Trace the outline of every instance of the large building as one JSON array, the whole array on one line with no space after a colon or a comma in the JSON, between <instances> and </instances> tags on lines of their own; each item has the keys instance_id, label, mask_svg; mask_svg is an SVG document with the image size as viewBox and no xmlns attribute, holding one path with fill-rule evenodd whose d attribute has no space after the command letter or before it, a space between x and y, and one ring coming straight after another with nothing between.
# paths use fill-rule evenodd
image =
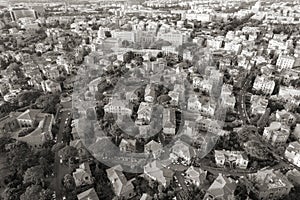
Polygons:
<instances>
[{"instance_id":1,"label":"large building","mask_svg":"<svg viewBox=\"0 0 300 200\"><path fill-rule=\"evenodd\" d=\"M29 18L36 19L38 18L37 14L35 10L27 9L14 10L14 9L10 11L11 19L14 21L16 21L21 18Z\"/></svg>"},{"instance_id":2,"label":"large building","mask_svg":"<svg viewBox=\"0 0 300 200\"><path fill-rule=\"evenodd\" d=\"M268 142L275 146L285 144L290 134L290 130L288 126L284 125L283 125L279 122L272 122L268 128L267 126L264 130L263 135L263 139Z\"/></svg>"},{"instance_id":3,"label":"large building","mask_svg":"<svg viewBox=\"0 0 300 200\"><path fill-rule=\"evenodd\" d=\"M280 55L277 60L276 66L277 66L280 71L283 70L288 69L292 69L294 65L295 61L295 58L291 56L285 55Z\"/></svg>"},{"instance_id":4,"label":"large building","mask_svg":"<svg viewBox=\"0 0 300 200\"><path fill-rule=\"evenodd\" d=\"M188 38L188 37L189 36L184 33L177 31L172 31L167 33L163 32L159 32L157 36L158 41L159 39L164 40L169 42L173 45L178 46L182 45L182 44L187 42Z\"/></svg>"},{"instance_id":5,"label":"large building","mask_svg":"<svg viewBox=\"0 0 300 200\"><path fill-rule=\"evenodd\" d=\"M265 200L285 199L283 198L290 193L291 188L293 188L293 186L288 180L282 173L278 171L268 170L261 170L254 174L250 174L242 180L246 185L249 190L256 196L256 199Z\"/></svg>"},{"instance_id":6,"label":"large building","mask_svg":"<svg viewBox=\"0 0 300 200\"><path fill-rule=\"evenodd\" d=\"M270 80L265 76L257 76L255 80L253 85L253 89L256 91L261 92L266 95L271 95L273 93L275 86L275 82L276 81Z\"/></svg>"},{"instance_id":7,"label":"large building","mask_svg":"<svg viewBox=\"0 0 300 200\"><path fill-rule=\"evenodd\" d=\"M297 141L290 143L285 152L285 157L291 162L299 167L300 167L300 143Z\"/></svg>"}]
</instances>

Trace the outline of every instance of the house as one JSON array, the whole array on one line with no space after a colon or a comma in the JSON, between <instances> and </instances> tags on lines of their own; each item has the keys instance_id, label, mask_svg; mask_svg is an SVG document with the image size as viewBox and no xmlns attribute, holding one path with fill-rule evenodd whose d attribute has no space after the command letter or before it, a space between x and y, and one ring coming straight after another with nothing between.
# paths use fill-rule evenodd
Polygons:
<instances>
[{"instance_id":1,"label":"house","mask_svg":"<svg viewBox=\"0 0 300 200\"><path fill-rule=\"evenodd\" d=\"M119 148L121 152L135 152L136 150L136 140L126 139L122 139L119 145Z\"/></svg>"},{"instance_id":2,"label":"house","mask_svg":"<svg viewBox=\"0 0 300 200\"><path fill-rule=\"evenodd\" d=\"M228 151L224 150L220 151L221 150L215 150L215 161L217 165L217 166L221 167L228 166L231 168L233 168L246 169L249 161L245 152L239 151Z\"/></svg>"},{"instance_id":3,"label":"house","mask_svg":"<svg viewBox=\"0 0 300 200\"><path fill-rule=\"evenodd\" d=\"M83 144L82 140L78 139L75 138L77 137L74 137L75 139L70 142L70 146L71 146L77 149L78 151L79 158L82 160L86 160L90 157L90 153L89 152L86 148L87 147Z\"/></svg>"},{"instance_id":4,"label":"house","mask_svg":"<svg viewBox=\"0 0 300 200\"><path fill-rule=\"evenodd\" d=\"M102 77L98 77L100 78L97 78L91 81L88 85L89 91L93 93L94 95L98 90L98 85L104 83L105 83L105 82Z\"/></svg>"},{"instance_id":5,"label":"house","mask_svg":"<svg viewBox=\"0 0 300 200\"><path fill-rule=\"evenodd\" d=\"M151 141L147 143L144 147L144 153L151 154L153 155L154 159L155 159L159 158L162 152L163 152L163 148L162 144L157 142L153 140L151 140Z\"/></svg>"},{"instance_id":6,"label":"house","mask_svg":"<svg viewBox=\"0 0 300 200\"><path fill-rule=\"evenodd\" d=\"M134 187L133 183L132 183L134 179L132 179L128 181L122 171L123 171L122 167L119 165L117 165L106 170L107 176L111 183L116 196L117 196L120 198L129 199L135 196Z\"/></svg>"},{"instance_id":7,"label":"house","mask_svg":"<svg viewBox=\"0 0 300 200\"><path fill-rule=\"evenodd\" d=\"M5 135L5 134L17 131L20 127L18 122L15 117L14 115L13 117L13 113L10 113L10 115L8 115L2 118L0 118L0 133L1 135Z\"/></svg>"},{"instance_id":8,"label":"house","mask_svg":"<svg viewBox=\"0 0 300 200\"><path fill-rule=\"evenodd\" d=\"M139 97L137 93L136 95L136 91L129 91L131 92L126 92L125 94L126 100L128 100L130 102L135 102L139 101L140 98Z\"/></svg>"},{"instance_id":9,"label":"house","mask_svg":"<svg viewBox=\"0 0 300 200\"><path fill-rule=\"evenodd\" d=\"M224 50L228 51L232 51L233 52L237 55L241 52L242 48L242 45L238 43L235 41L227 41L226 43L225 41Z\"/></svg>"},{"instance_id":10,"label":"house","mask_svg":"<svg viewBox=\"0 0 300 200\"><path fill-rule=\"evenodd\" d=\"M7 92L8 94L11 88L11 83L10 85L9 80L0 79L0 95L3 96L7 94Z\"/></svg>"},{"instance_id":11,"label":"house","mask_svg":"<svg viewBox=\"0 0 300 200\"><path fill-rule=\"evenodd\" d=\"M287 177L290 182L295 186L300 186L300 171L297 170L297 169L293 169L289 171L286 173L286 175Z\"/></svg>"},{"instance_id":12,"label":"house","mask_svg":"<svg viewBox=\"0 0 300 200\"><path fill-rule=\"evenodd\" d=\"M171 108L164 108L163 113L163 133L166 135L175 135L176 133L176 119L175 110Z\"/></svg>"},{"instance_id":13,"label":"house","mask_svg":"<svg viewBox=\"0 0 300 200\"><path fill-rule=\"evenodd\" d=\"M91 188L77 195L78 200L99 200L98 196L94 188Z\"/></svg>"},{"instance_id":14,"label":"house","mask_svg":"<svg viewBox=\"0 0 300 200\"><path fill-rule=\"evenodd\" d=\"M145 89L145 93L144 98L146 102L152 103L156 100L156 96L155 87L153 84L148 84Z\"/></svg>"},{"instance_id":15,"label":"house","mask_svg":"<svg viewBox=\"0 0 300 200\"><path fill-rule=\"evenodd\" d=\"M253 85L253 89L258 92L261 92L266 95L271 95L273 93L275 86L275 81L271 80L265 76L264 75L262 76L258 76L256 77Z\"/></svg>"},{"instance_id":16,"label":"house","mask_svg":"<svg viewBox=\"0 0 300 200\"><path fill-rule=\"evenodd\" d=\"M295 115L285 110L277 110L275 114L276 120L277 121L284 124L288 125L292 125L296 123L296 119Z\"/></svg>"},{"instance_id":17,"label":"house","mask_svg":"<svg viewBox=\"0 0 300 200\"><path fill-rule=\"evenodd\" d=\"M232 110L233 110L236 102L235 96L232 93L232 89L233 89L231 85L225 84L222 86L221 97L221 105L222 105L226 108Z\"/></svg>"},{"instance_id":18,"label":"house","mask_svg":"<svg viewBox=\"0 0 300 200\"><path fill-rule=\"evenodd\" d=\"M141 102L139 106L139 108L137 112L138 115L136 121L134 122L138 125L145 125L150 124L151 118L152 117L153 107L152 103L145 102Z\"/></svg>"},{"instance_id":19,"label":"house","mask_svg":"<svg viewBox=\"0 0 300 200\"><path fill-rule=\"evenodd\" d=\"M122 115L131 115L132 113L132 109L129 108L126 103L128 102L121 100L115 100L115 99L113 100L106 105L105 104L104 109L105 113L117 114Z\"/></svg>"},{"instance_id":20,"label":"house","mask_svg":"<svg viewBox=\"0 0 300 200\"><path fill-rule=\"evenodd\" d=\"M47 79L56 80L59 76L60 78L60 73L56 66L52 66L48 68L42 71L45 71L43 72Z\"/></svg>"},{"instance_id":21,"label":"house","mask_svg":"<svg viewBox=\"0 0 300 200\"><path fill-rule=\"evenodd\" d=\"M280 86L279 93L278 92L278 97L282 98L286 100L291 98L291 97L295 98L299 98L300 96L300 90L291 86L289 87L284 86Z\"/></svg>"},{"instance_id":22,"label":"house","mask_svg":"<svg viewBox=\"0 0 300 200\"><path fill-rule=\"evenodd\" d=\"M38 116L41 114L42 110L34 109L29 109L19 115L16 119L17 119L17 123L18 122L20 127L33 127L35 123L37 120L37 118L41 118Z\"/></svg>"},{"instance_id":23,"label":"house","mask_svg":"<svg viewBox=\"0 0 300 200\"><path fill-rule=\"evenodd\" d=\"M194 112L199 113L201 110L202 105L201 103L196 95L192 95L194 96L190 96L188 99L187 106L187 110L191 112Z\"/></svg>"},{"instance_id":24,"label":"house","mask_svg":"<svg viewBox=\"0 0 300 200\"><path fill-rule=\"evenodd\" d=\"M300 141L300 124L296 124L296 126L292 134L293 134L294 137L299 141Z\"/></svg>"},{"instance_id":25,"label":"house","mask_svg":"<svg viewBox=\"0 0 300 200\"><path fill-rule=\"evenodd\" d=\"M237 186L236 182L233 179L225 177L224 175L220 174L219 175L208 189L205 195L203 200L234 200L234 193Z\"/></svg>"},{"instance_id":26,"label":"house","mask_svg":"<svg viewBox=\"0 0 300 200\"><path fill-rule=\"evenodd\" d=\"M140 200L152 200L153 199L149 194L145 193L143 193L142 198L141 196Z\"/></svg>"},{"instance_id":27,"label":"house","mask_svg":"<svg viewBox=\"0 0 300 200\"><path fill-rule=\"evenodd\" d=\"M149 163L145 166L144 167L144 173L146 176L152 180L156 181L160 184L166 188L166 187L170 185L170 183L173 179L174 172L171 170L167 168L159 161L155 160L155 161Z\"/></svg>"},{"instance_id":28,"label":"house","mask_svg":"<svg viewBox=\"0 0 300 200\"><path fill-rule=\"evenodd\" d=\"M261 96L257 95L252 95L251 98L251 107L250 109L252 114L257 115L261 115L265 113L268 103L268 100L265 98Z\"/></svg>"},{"instance_id":29,"label":"house","mask_svg":"<svg viewBox=\"0 0 300 200\"><path fill-rule=\"evenodd\" d=\"M175 91L169 91L168 96L172 99L168 102L170 102L170 105L174 106L178 106L179 103L180 93Z\"/></svg>"},{"instance_id":30,"label":"house","mask_svg":"<svg viewBox=\"0 0 300 200\"><path fill-rule=\"evenodd\" d=\"M286 149L285 154L285 158L286 158L291 162L299 167L300 167L300 143L297 141L293 142L292 141Z\"/></svg>"},{"instance_id":31,"label":"house","mask_svg":"<svg viewBox=\"0 0 300 200\"><path fill-rule=\"evenodd\" d=\"M268 128L267 126L264 130L262 139L263 138L266 141L271 143L274 146L280 145L284 145L286 142L290 134L290 129L288 126L284 125L283 125L279 122L272 122Z\"/></svg>"},{"instance_id":32,"label":"house","mask_svg":"<svg viewBox=\"0 0 300 200\"><path fill-rule=\"evenodd\" d=\"M213 86L213 81L211 80L206 79L202 79L198 77L195 77L193 80L193 86L194 88L198 88L201 92L205 92L206 94L210 94L212 90Z\"/></svg>"},{"instance_id":33,"label":"house","mask_svg":"<svg viewBox=\"0 0 300 200\"><path fill-rule=\"evenodd\" d=\"M178 161L178 159L182 159L184 163L190 164L192 160L196 155L195 149L190 145L185 142L184 142L181 140L177 140L173 146L171 148L170 158L174 161Z\"/></svg>"},{"instance_id":34,"label":"house","mask_svg":"<svg viewBox=\"0 0 300 200\"><path fill-rule=\"evenodd\" d=\"M46 81L42 81L41 84L42 88L44 92L49 92L54 93L63 91L62 90L60 84L51 80L44 80Z\"/></svg>"},{"instance_id":35,"label":"house","mask_svg":"<svg viewBox=\"0 0 300 200\"><path fill-rule=\"evenodd\" d=\"M283 198L290 193L291 189L293 186L290 181L288 181L287 177L282 174L281 172L272 170L273 169L263 169L254 174L249 174L243 179L242 179L246 186L248 190L249 190L255 195L256 199L266 200L270 200L281 199Z\"/></svg>"},{"instance_id":36,"label":"house","mask_svg":"<svg viewBox=\"0 0 300 200\"><path fill-rule=\"evenodd\" d=\"M188 168L185 172L185 176L186 180L192 184L196 185L198 187L203 184L206 179L207 173L207 171L201 170L203 169L196 167L192 166Z\"/></svg>"},{"instance_id":37,"label":"house","mask_svg":"<svg viewBox=\"0 0 300 200\"><path fill-rule=\"evenodd\" d=\"M160 59L157 60L150 63L151 65L151 71L155 73L159 73L163 72L163 71L167 65L167 63L165 59L160 58Z\"/></svg>"},{"instance_id":38,"label":"house","mask_svg":"<svg viewBox=\"0 0 300 200\"><path fill-rule=\"evenodd\" d=\"M83 164L79 165L79 169L78 167L74 173L73 171L73 177L75 181L76 187L87 185L93 184L93 178L91 172L90 167L88 163L81 163Z\"/></svg>"}]
</instances>

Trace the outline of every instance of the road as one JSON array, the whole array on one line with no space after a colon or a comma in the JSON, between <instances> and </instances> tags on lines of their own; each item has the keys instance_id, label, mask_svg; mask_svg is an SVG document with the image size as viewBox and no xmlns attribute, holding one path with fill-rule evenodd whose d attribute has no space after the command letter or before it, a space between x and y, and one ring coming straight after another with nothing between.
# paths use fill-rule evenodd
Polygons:
<instances>
[{"instance_id":1,"label":"road","mask_svg":"<svg viewBox=\"0 0 300 200\"><path fill-rule=\"evenodd\" d=\"M250 87L251 83L251 78L253 71L250 71L250 74L246 75L245 79L244 79L242 84L241 89L237 96L237 103L238 111L240 115L241 120L245 123L243 124L250 124L250 120L247 111L245 101L245 96L248 88Z\"/></svg>"},{"instance_id":2,"label":"road","mask_svg":"<svg viewBox=\"0 0 300 200\"><path fill-rule=\"evenodd\" d=\"M56 199L61 200L63 197L62 188L63 188L62 184L62 180L67 171L65 165L60 163L60 158L58 154L58 152L56 152L55 157L54 167L55 181L55 187ZM65 123L67 119L67 124L68 126L71 122L70 116L69 115L70 111L66 110L60 114L61 120L59 128L59 131L57 135L57 143L62 143L63 133L65 129L66 124Z\"/></svg>"}]
</instances>

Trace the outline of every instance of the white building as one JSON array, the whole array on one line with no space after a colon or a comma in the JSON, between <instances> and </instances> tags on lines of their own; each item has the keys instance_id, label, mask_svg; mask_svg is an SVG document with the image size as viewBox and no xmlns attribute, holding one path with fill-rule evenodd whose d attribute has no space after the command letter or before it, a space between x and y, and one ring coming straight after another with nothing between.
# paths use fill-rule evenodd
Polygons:
<instances>
[{"instance_id":1,"label":"white building","mask_svg":"<svg viewBox=\"0 0 300 200\"><path fill-rule=\"evenodd\" d=\"M111 34L112 34L112 38L120 39L122 40L126 40L130 42L135 42L135 33L132 31L112 31Z\"/></svg>"},{"instance_id":2,"label":"white building","mask_svg":"<svg viewBox=\"0 0 300 200\"><path fill-rule=\"evenodd\" d=\"M268 103L268 100L265 98L261 96L257 95L252 95L251 98L251 109L250 107L251 113L257 115L255 114L261 115L265 113Z\"/></svg>"},{"instance_id":3,"label":"white building","mask_svg":"<svg viewBox=\"0 0 300 200\"><path fill-rule=\"evenodd\" d=\"M198 111L198 114L201 110L202 105L197 96L195 95L190 97L189 97L188 101L187 110L191 112L195 112L197 113Z\"/></svg>"},{"instance_id":4,"label":"white building","mask_svg":"<svg viewBox=\"0 0 300 200\"><path fill-rule=\"evenodd\" d=\"M299 167L300 167L300 143L297 141L290 143L288 147L286 149L285 153L285 157L291 162Z\"/></svg>"},{"instance_id":5,"label":"white building","mask_svg":"<svg viewBox=\"0 0 300 200\"><path fill-rule=\"evenodd\" d=\"M257 76L255 80L253 85L253 89L256 91L260 91L264 94L267 95L271 95L273 93L275 86L275 81L271 80L270 80L265 76Z\"/></svg>"},{"instance_id":6,"label":"white building","mask_svg":"<svg viewBox=\"0 0 300 200\"><path fill-rule=\"evenodd\" d=\"M167 134L168 135L175 135L176 131L176 121L175 110L173 109L169 109L165 108L163 111L163 133Z\"/></svg>"},{"instance_id":7,"label":"white building","mask_svg":"<svg viewBox=\"0 0 300 200\"><path fill-rule=\"evenodd\" d=\"M269 142L274 146L280 145L284 145L286 142L290 134L290 130L288 126L284 125L283 125L279 122L272 122L268 128L267 126L264 130L263 135L263 139L268 142Z\"/></svg>"},{"instance_id":8,"label":"white building","mask_svg":"<svg viewBox=\"0 0 300 200\"><path fill-rule=\"evenodd\" d=\"M60 84L55 82L51 80L45 80L47 81L42 81L41 84L42 88L44 92L49 92L54 93L63 91L61 89L61 88Z\"/></svg>"},{"instance_id":9,"label":"white building","mask_svg":"<svg viewBox=\"0 0 300 200\"><path fill-rule=\"evenodd\" d=\"M126 115L131 115L132 113L132 109L131 109L127 106L126 106L124 101L120 100L112 100L111 102L104 106L104 111L107 113L115 114Z\"/></svg>"},{"instance_id":10,"label":"white building","mask_svg":"<svg viewBox=\"0 0 300 200\"><path fill-rule=\"evenodd\" d=\"M295 58L293 56L283 55L282 54L278 57L276 65L280 71L283 70L288 69L292 69L294 65L295 61Z\"/></svg>"},{"instance_id":11,"label":"white building","mask_svg":"<svg viewBox=\"0 0 300 200\"><path fill-rule=\"evenodd\" d=\"M300 90L296 88L292 87L290 87L280 86L278 97L280 97L284 99L288 99L292 97L295 98L295 97L299 98L300 96Z\"/></svg>"},{"instance_id":12,"label":"white building","mask_svg":"<svg viewBox=\"0 0 300 200\"><path fill-rule=\"evenodd\" d=\"M158 39L164 40L169 42L173 45L175 46L179 46L183 44L184 43L186 43L189 36L185 33L184 33L177 31L173 31L166 33L162 32L158 32L157 39L160 40Z\"/></svg>"},{"instance_id":13,"label":"white building","mask_svg":"<svg viewBox=\"0 0 300 200\"><path fill-rule=\"evenodd\" d=\"M215 161L218 166L222 167L227 166L231 168L235 168L246 169L248 165L249 160L245 153L246 152L239 151L235 151L215 150Z\"/></svg>"}]
</instances>

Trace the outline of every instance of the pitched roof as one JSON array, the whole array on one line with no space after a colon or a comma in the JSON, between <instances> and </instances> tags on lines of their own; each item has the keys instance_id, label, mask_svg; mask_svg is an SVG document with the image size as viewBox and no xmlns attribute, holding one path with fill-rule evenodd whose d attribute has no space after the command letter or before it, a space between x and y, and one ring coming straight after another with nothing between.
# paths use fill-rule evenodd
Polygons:
<instances>
[{"instance_id":1,"label":"pitched roof","mask_svg":"<svg viewBox=\"0 0 300 200\"><path fill-rule=\"evenodd\" d=\"M27 110L17 117L17 119L22 120L35 120L35 119L37 115L38 114L42 111L41 110L35 109L29 109Z\"/></svg>"},{"instance_id":2,"label":"pitched roof","mask_svg":"<svg viewBox=\"0 0 300 200\"><path fill-rule=\"evenodd\" d=\"M144 168L144 170L145 174L146 174L152 178L153 178L160 183L166 186L173 177L174 172L171 170L164 167L163 166L159 161L156 160L151 163L147 164Z\"/></svg>"},{"instance_id":3,"label":"pitched roof","mask_svg":"<svg viewBox=\"0 0 300 200\"><path fill-rule=\"evenodd\" d=\"M188 144L186 143L181 140L177 140L172 148L172 152L177 155L180 156L180 155L184 155L186 157L190 159L195 156L196 152L195 154L195 149Z\"/></svg>"},{"instance_id":4,"label":"pitched roof","mask_svg":"<svg viewBox=\"0 0 300 200\"><path fill-rule=\"evenodd\" d=\"M107 174L108 177L113 186L115 193L117 196L121 196L129 191L134 189L134 187L132 183L132 180L128 181L122 171L123 170L121 166L119 165L115 166L106 170Z\"/></svg>"},{"instance_id":5,"label":"pitched roof","mask_svg":"<svg viewBox=\"0 0 300 200\"><path fill-rule=\"evenodd\" d=\"M90 188L92 189L89 189L77 195L78 200L99 200L98 196L94 188Z\"/></svg>"},{"instance_id":6,"label":"pitched roof","mask_svg":"<svg viewBox=\"0 0 300 200\"><path fill-rule=\"evenodd\" d=\"M208 193L212 195L216 198L221 198L221 197L225 200L227 200L229 196L234 194L235 188L236 190L237 184L230 178L228 178L224 176L221 174L219 174L219 175L212 184L207 191Z\"/></svg>"}]
</instances>

